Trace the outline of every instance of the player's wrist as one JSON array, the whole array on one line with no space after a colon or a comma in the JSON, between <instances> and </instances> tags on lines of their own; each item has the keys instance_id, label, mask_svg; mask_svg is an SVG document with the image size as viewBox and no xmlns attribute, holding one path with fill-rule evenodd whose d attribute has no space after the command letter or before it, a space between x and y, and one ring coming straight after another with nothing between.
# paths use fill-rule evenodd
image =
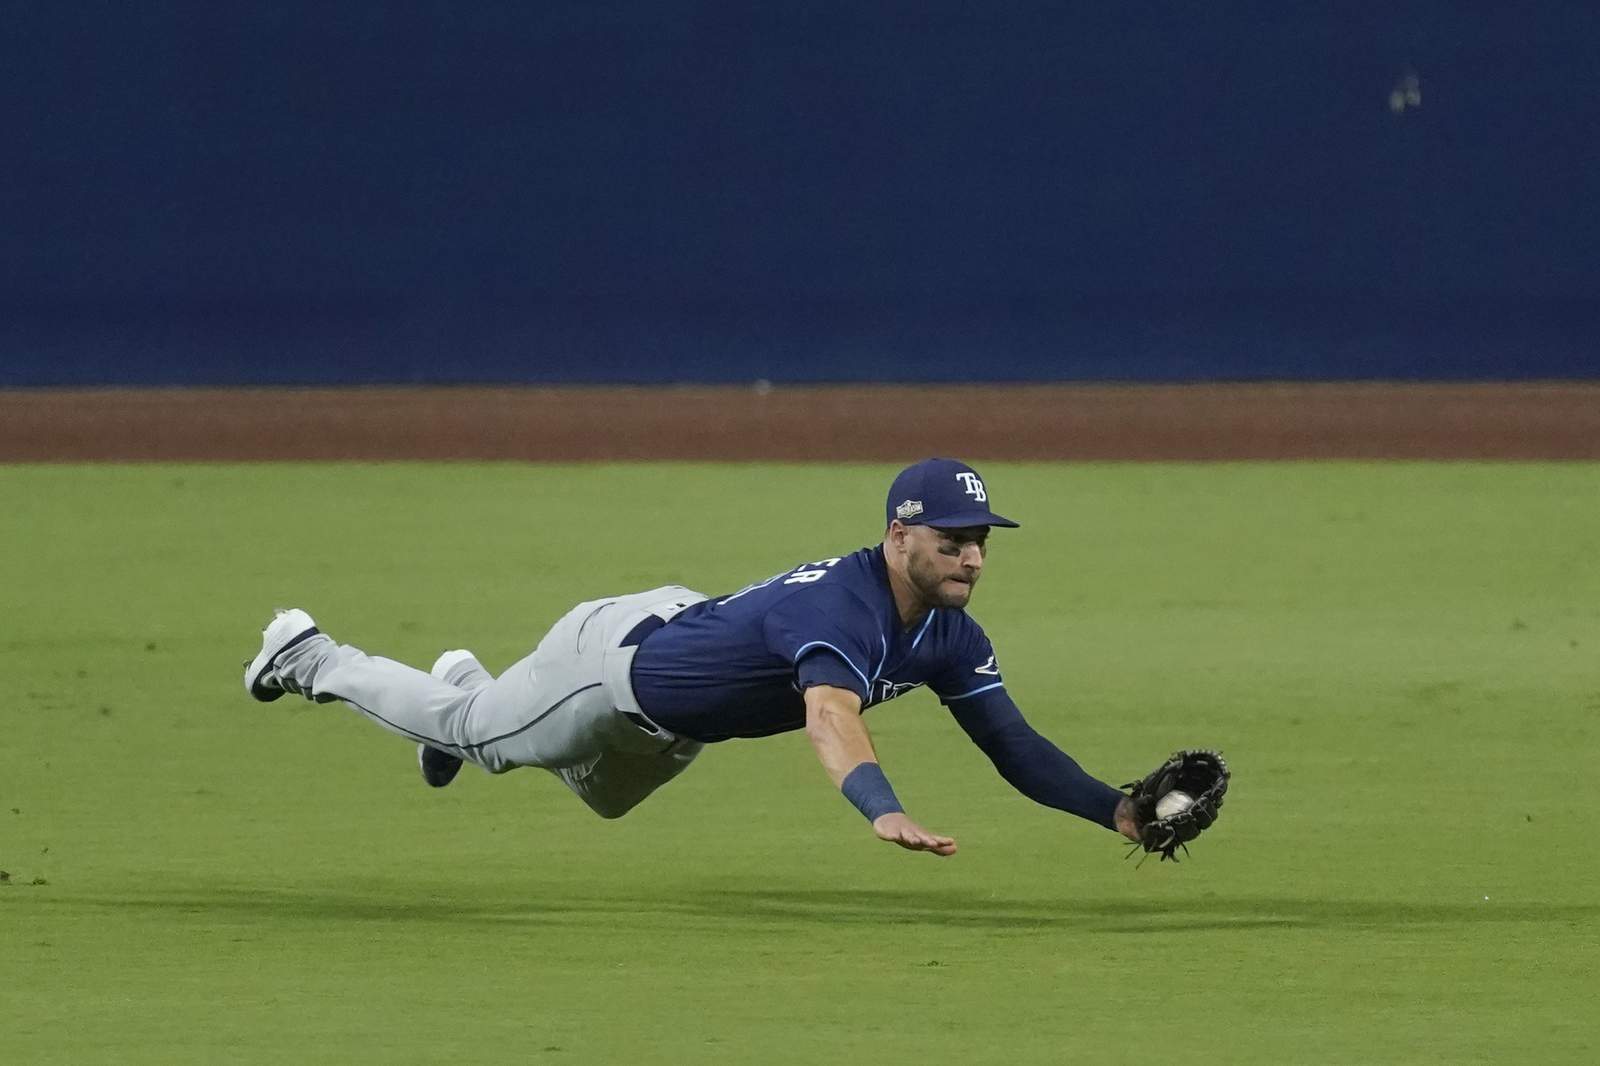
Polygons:
<instances>
[{"instance_id":1,"label":"player's wrist","mask_svg":"<svg viewBox=\"0 0 1600 1066\"><path fill-rule=\"evenodd\" d=\"M874 824L885 815L904 812L903 808L878 763L865 760L849 772L841 782L840 791L862 814L869 822Z\"/></svg>"}]
</instances>

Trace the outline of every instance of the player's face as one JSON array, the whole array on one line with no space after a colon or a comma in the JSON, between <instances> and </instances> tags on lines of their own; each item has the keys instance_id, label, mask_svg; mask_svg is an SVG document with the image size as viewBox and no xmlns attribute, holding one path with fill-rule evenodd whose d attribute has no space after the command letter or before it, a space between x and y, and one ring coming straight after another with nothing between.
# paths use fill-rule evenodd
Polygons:
<instances>
[{"instance_id":1,"label":"player's face","mask_svg":"<svg viewBox=\"0 0 1600 1066\"><path fill-rule=\"evenodd\" d=\"M936 607L962 608L966 606L981 574L986 554L988 526L942 529L914 525L908 529L907 574L918 593L929 604Z\"/></svg>"}]
</instances>

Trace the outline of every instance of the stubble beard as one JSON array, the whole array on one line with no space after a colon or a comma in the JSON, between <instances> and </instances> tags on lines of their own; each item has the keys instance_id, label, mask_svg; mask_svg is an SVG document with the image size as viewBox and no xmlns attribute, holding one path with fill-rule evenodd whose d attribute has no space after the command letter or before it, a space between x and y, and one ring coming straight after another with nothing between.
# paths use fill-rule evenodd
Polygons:
<instances>
[{"instance_id":1,"label":"stubble beard","mask_svg":"<svg viewBox=\"0 0 1600 1066\"><path fill-rule=\"evenodd\" d=\"M914 587L927 605L936 608L964 608L970 600L974 584L958 585L952 590L944 584L942 576L933 563L923 558L913 555L909 561L907 572Z\"/></svg>"}]
</instances>

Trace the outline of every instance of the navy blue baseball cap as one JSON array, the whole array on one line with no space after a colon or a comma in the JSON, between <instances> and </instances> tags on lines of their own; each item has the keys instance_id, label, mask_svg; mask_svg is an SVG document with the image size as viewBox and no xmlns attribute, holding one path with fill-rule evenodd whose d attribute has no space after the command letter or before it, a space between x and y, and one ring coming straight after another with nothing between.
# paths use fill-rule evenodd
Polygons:
<instances>
[{"instance_id":1,"label":"navy blue baseball cap","mask_svg":"<svg viewBox=\"0 0 1600 1066\"><path fill-rule=\"evenodd\" d=\"M972 467L953 459L930 458L908 467L897 475L889 491L886 507L886 525L897 519L907 525L926 525L937 528L953 528L983 526L1019 527L1017 523L992 512L989 507L987 489L982 479Z\"/></svg>"}]
</instances>

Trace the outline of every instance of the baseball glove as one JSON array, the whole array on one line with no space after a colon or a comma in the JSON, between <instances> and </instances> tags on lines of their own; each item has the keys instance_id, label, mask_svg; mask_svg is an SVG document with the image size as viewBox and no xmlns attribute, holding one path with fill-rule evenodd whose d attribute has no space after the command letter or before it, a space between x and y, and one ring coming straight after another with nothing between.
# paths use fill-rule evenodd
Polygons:
<instances>
[{"instance_id":1,"label":"baseball glove","mask_svg":"<svg viewBox=\"0 0 1600 1066\"><path fill-rule=\"evenodd\" d=\"M1160 853L1162 861L1177 860L1176 852L1181 847L1188 854L1187 844L1215 822L1229 784L1230 772L1220 752L1208 750L1182 750L1175 753L1141 780L1124 785L1134 802L1141 837L1128 854L1141 849L1148 854ZM1182 791L1193 798L1193 802L1183 809L1160 816L1157 809L1162 798L1172 791Z\"/></svg>"}]
</instances>

